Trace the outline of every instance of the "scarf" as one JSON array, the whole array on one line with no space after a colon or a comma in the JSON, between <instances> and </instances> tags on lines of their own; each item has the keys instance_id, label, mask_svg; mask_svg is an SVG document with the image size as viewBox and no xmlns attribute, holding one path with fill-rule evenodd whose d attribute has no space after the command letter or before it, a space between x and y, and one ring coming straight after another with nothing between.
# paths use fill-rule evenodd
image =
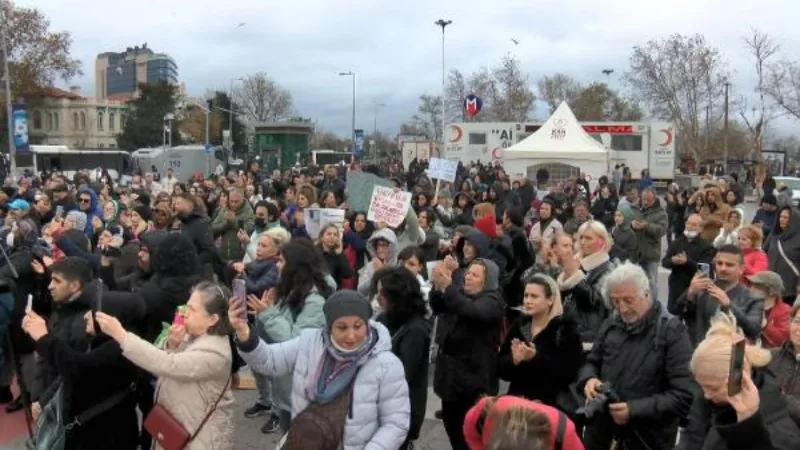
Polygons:
<instances>
[{"instance_id":1,"label":"scarf","mask_svg":"<svg viewBox=\"0 0 800 450\"><path fill-rule=\"evenodd\" d=\"M347 352L338 349L332 340L328 331L323 331L323 339L324 349L310 374L306 388L306 394L311 402L322 404L328 403L350 386L360 368L370 356L371 352L378 340L378 332L368 325L368 333L362 345L353 351Z\"/></svg>"}]
</instances>

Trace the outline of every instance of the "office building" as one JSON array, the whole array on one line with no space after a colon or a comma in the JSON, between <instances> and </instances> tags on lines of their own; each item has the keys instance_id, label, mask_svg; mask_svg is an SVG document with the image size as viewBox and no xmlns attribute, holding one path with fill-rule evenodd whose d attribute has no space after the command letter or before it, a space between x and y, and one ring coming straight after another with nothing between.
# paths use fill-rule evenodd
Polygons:
<instances>
[{"instance_id":1,"label":"office building","mask_svg":"<svg viewBox=\"0 0 800 450\"><path fill-rule=\"evenodd\" d=\"M139 83L155 83L163 80L173 84L178 84L178 71L177 64L169 55L154 52L146 43L141 46L129 47L123 52L106 52L98 55L95 64L95 97L100 100L107 99L119 101L126 101L135 96Z\"/></svg>"}]
</instances>

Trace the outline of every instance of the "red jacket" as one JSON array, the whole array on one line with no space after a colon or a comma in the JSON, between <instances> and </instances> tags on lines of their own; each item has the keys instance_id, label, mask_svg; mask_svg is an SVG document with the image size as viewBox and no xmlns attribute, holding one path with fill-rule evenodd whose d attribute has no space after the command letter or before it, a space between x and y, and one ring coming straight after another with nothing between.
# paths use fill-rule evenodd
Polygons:
<instances>
[{"instance_id":1,"label":"red jacket","mask_svg":"<svg viewBox=\"0 0 800 450\"><path fill-rule=\"evenodd\" d=\"M766 312L766 327L763 327L761 335L763 348L776 348L782 345L785 341L789 339L790 327L790 313L791 307L787 304L783 302L781 298L777 298L774 306Z\"/></svg>"},{"instance_id":2,"label":"red jacket","mask_svg":"<svg viewBox=\"0 0 800 450\"><path fill-rule=\"evenodd\" d=\"M491 420L491 414L487 414L483 427L483 433L479 434L476 427L481 412L485 404L492 397L484 397L474 406L470 409L465 418L463 430L467 444L471 450L484 450L491 436L492 427ZM543 413L547 416L551 425L551 430L549 448L554 448L559 417L559 411L553 407L537 402L513 396L503 396L497 398L490 410L495 411L503 411L515 405L528 407ZM574 423L568 419L563 438L563 450L584 450L583 444L576 432Z\"/></svg>"},{"instance_id":3,"label":"red jacket","mask_svg":"<svg viewBox=\"0 0 800 450\"><path fill-rule=\"evenodd\" d=\"M768 270L768 262L766 253L759 248L750 248L746 249L743 249L744 269L741 278L742 282L749 285L748 277L762 271Z\"/></svg>"}]
</instances>

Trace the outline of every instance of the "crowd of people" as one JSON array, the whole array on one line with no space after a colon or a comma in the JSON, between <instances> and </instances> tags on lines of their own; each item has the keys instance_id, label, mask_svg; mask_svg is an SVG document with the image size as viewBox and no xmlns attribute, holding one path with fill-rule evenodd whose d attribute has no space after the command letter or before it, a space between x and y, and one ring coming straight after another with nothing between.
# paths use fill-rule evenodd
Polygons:
<instances>
[{"instance_id":1,"label":"crowd of people","mask_svg":"<svg viewBox=\"0 0 800 450\"><path fill-rule=\"evenodd\" d=\"M0 398L9 412L26 410L35 429L36 449L233 449L235 388L245 365L251 370L259 396L244 412L263 433L279 435L281 449L408 450L419 444L426 412L440 418L452 449L683 450L800 449L800 211L765 191L753 219L744 212L745 188L733 177L704 176L698 189L682 189L673 184L660 196L645 170L635 182L623 165L595 182L584 175L542 186L539 181L509 177L500 166L460 163L455 183L436 183L426 171L426 163L337 166L265 173L254 160L245 170L179 181L171 170L134 175L126 186L114 182L108 173L46 174L6 181L1 193L0 332L4 337ZM370 171L389 179L395 190L412 192L411 206L399 227L368 221L369 213L348 207L347 174L354 170ZM346 209L344 224L328 224L309 237L305 216L310 207ZM746 342L740 382L731 382L734 350L743 338ZM442 402L440 410L427 412L430 372L433 390ZM670 269L666 297L659 298L660 267ZM15 374L22 394L13 399L11 384Z\"/></svg>"}]
</instances>

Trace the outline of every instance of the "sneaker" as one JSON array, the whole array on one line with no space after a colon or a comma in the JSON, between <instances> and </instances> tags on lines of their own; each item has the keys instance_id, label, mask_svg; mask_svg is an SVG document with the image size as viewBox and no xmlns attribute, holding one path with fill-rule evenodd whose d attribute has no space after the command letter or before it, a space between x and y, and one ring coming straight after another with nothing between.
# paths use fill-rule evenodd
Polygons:
<instances>
[{"instance_id":1,"label":"sneaker","mask_svg":"<svg viewBox=\"0 0 800 450\"><path fill-rule=\"evenodd\" d=\"M270 434L275 433L281 430L279 424L279 420L277 415L272 414L267 421L261 428L261 432L264 434Z\"/></svg>"},{"instance_id":2,"label":"sneaker","mask_svg":"<svg viewBox=\"0 0 800 450\"><path fill-rule=\"evenodd\" d=\"M253 418L268 414L272 411L271 407L263 405L259 403L255 403L255 404L244 411L244 416L247 418Z\"/></svg>"}]
</instances>

